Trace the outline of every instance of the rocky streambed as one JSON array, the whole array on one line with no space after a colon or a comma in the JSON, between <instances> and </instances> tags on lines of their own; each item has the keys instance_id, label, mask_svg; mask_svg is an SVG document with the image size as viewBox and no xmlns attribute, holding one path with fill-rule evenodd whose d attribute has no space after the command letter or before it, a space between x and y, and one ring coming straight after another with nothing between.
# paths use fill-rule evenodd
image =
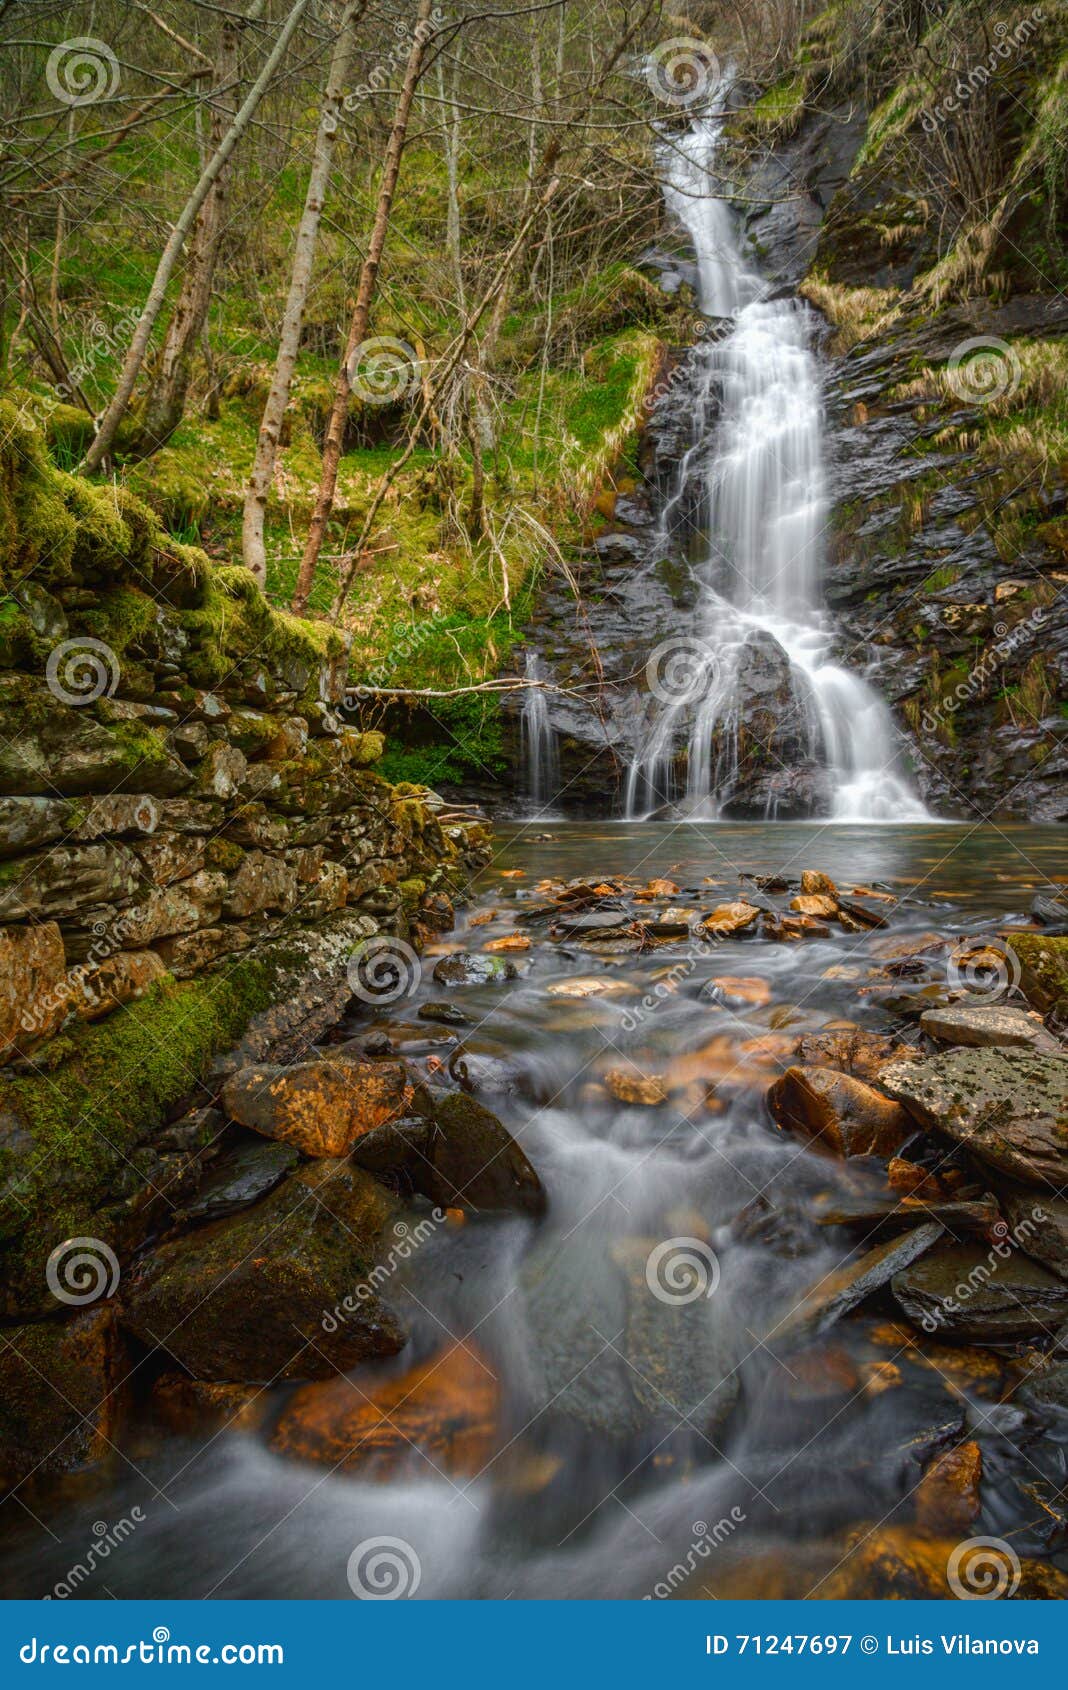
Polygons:
<instances>
[{"instance_id":1,"label":"rocky streambed","mask_svg":"<svg viewBox=\"0 0 1068 1690\"><path fill-rule=\"evenodd\" d=\"M995 1537L994 1576L1007 1594L1054 1597L1068 1591L1068 1200L1068 1066L1062 1036L1068 1004L1068 917L1056 830L849 829L642 825L519 835L477 879L474 898L399 971L397 950L310 1045L267 1062L238 1049L216 1072L215 1100L164 1129L168 1146L209 1131L213 1149L183 1206L74 1317L24 1326L5 1354L5 1428L26 1446L6 1502L12 1588L38 1596L71 1580L79 1595L368 1595L357 1550L388 1537L397 1594L483 1596L957 1596L971 1592L973 1539ZM119 1521L128 1525L106 1557L86 1551ZM66 1407L40 1384L61 1377Z\"/></svg>"}]
</instances>

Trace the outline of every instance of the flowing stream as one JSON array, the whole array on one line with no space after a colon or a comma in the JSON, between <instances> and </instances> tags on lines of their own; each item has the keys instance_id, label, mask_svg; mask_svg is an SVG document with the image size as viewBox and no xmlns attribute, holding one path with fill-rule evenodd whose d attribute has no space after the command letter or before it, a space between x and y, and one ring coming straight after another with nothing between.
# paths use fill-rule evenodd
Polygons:
<instances>
[{"instance_id":1,"label":"flowing stream","mask_svg":"<svg viewBox=\"0 0 1068 1690\"><path fill-rule=\"evenodd\" d=\"M1065 867L1057 828L976 828L963 839L940 828L619 822L608 825L555 824L553 838L520 829L479 879L454 931L429 948L411 996L350 1018L342 1036L383 1038L429 1083L462 1083L503 1120L538 1168L549 1202L542 1220L495 1213L439 1221L422 1198L408 1208L407 1248L378 1287L411 1333L400 1356L312 1386L265 1385L238 1422L176 1428L153 1414L153 1364L134 1370L112 1460L44 1495L25 1487L8 1505L7 1592L42 1597L123 1521L122 1541L76 1586L76 1596L351 1597L365 1546L379 1540L379 1574L396 1596L631 1598L684 1594L820 1594L854 1534L913 1529L915 1485L932 1452L969 1435L983 1447L983 1512L969 1530L1010 1539L1020 1555L1047 1555L1051 1516L1042 1500L1064 1482L1063 1432L1023 1432L1021 1410L1001 1404L1002 1372L932 1361L900 1328L889 1291L823 1335L786 1343L790 1314L813 1281L884 1234L822 1223L828 1209L875 1202L872 1170L827 1158L772 1125L762 1097L801 1036L853 1023L870 1032L909 1036L892 994L945 980L945 951L927 949L920 977L888 973L886 940L974 933L1025 915L1031 896ZM832 928L799 944L771 943L758 929L695 946L678 911L706 911L771 875L796 880L803 866L900 896L888 933ZM511 983L444 987L432 978L438 959L518 932L530 938ZM564 929L545 909L572 879L617 880L620 895ZM641 948L596 937L608 921L638 916L664 937ZM463 1024L435 1019L444 997Z\"/></svg>"},{"instance_id":2,"label":"flowing stream","mask_svg":"<svg viewBox=\"0 0 1068 1690\"><path fill-rule=\"evenodd\" d=\"M793 765L826 771L811 810L844 821L918 821L927 815L899 767L897 740L888 709L866 680L828 659L834 631L819 602L828 513L819 368L811 346L813 318L807 307L794 298L775 298L741 256L732 208L716 195L714 170L720 118L702 117L663 150L666 204L690 236L696 256L700 308L710 321L710 335L692 355L685 373L692 401L693 441L662 511L660 540L666 549L682 527L688 530L699 597L691 629L663 646L664 673L649 677L660 707L627 779L626 814L636 818L674 804L685 814L715 818L737 790L745 751L745 701L753 665L781 664L786 703L779 696L770 759L779 766L765 792L764 814L777 814L776 777Z\"/></svg>"}]
</instances>

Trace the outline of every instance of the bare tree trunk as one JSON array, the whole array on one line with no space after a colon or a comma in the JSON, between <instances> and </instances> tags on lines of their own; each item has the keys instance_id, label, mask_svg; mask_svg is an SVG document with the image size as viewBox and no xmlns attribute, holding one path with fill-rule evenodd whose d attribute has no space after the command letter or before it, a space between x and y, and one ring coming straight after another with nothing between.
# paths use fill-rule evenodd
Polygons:
<instances>
[{"instance_id":1,"label":"bare tree trunk","mask_svg":"<svg viewBox=\"0 0 1068 1690\"><path fill-rule=\"evenodd\" d=\"M252 119L275 74L309 1L295 0L271 52L233 122L200 177L172 231L160 259L144 307L130 343L115 392L79 469L86 474L97 471L108 455L126 411L145 357L151 334L164 302L167 289L186 239L206 199Z\"/></svg>"},{"instance_id":2,"label":"bare tree trunk","mask_svg":"<svg viewBox=\"0 0 1068 1690\"><path fill-rule=\"evenodd\" d=\"M383 162L383 169L371 237L361 271L345 352L335 385L334 400L324 439L320 487L292 602L292 611L301 615L306 608L326 530L332 512L351 387L349 371L352 357L366 337L371 308L403 152L411 107L422 68L426 42L431 32L426 28L435 0L420 0L404 77Z\"/></svg>"},{"instance_id":3,"label":"bare tree trunk","mask_svg":"<svg viewBox=\"0 0 1068 1690\"><path fill-rule=\"evenodd\" d=\"M463 360L480 322L506 286L513 266L526 244L530 230L538 214L548 206L559 188L559 178L553 178L524 221L485 294L475 310L466 320L443 360L435 381L425 396L421 410L409 432L406 446L383 473L364 519L362 529L341 579L331 614L334 623L338 620L353 579L359 568L378 513L391 487L412 456L422 428L433 407Z\"/></svg>"},{"instance_id":4,"label":"bare tree trunk","mask_svg":"<svg viewBox=\"0 0 1068 1690\"><path fill-rule=\"evenodd\" d=\"M196 219L182 285L166 334L155 382L146 401L143 421L135 448L146 456L168 441L183 417L195 351L202 337L210 306L214 272L223 232L229 170L220 171ZM239 24L232 15L222 15L208 143L208 157L217 151L236 112L239 69ZM263 10L263 0L256 0L246 13L247 21L253 21Z\"/></svg>"},{"instance_id":5,"label":"bare tree trunk","mask_svg":"<svg viewBox=\"0 0 1068 1690\"><path fill-rule=\"evenodd\" d=\"M340 119L341 104L353 56L357 27L367 7L367 0L350 0L342 17L329 66L302 216L296 238L291 275L271 387L266 399L244 503L242 539L243 561L262 587L267 579L264 529L266 506L275 467L280 436L298 352L319 230Z\"/></svg>"}]
</instances>

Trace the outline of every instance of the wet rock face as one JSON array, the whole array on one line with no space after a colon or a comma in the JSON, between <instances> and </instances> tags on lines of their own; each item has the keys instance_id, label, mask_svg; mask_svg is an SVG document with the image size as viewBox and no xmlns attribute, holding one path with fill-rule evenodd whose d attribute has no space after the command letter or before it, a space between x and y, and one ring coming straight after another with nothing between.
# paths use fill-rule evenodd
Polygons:
<instances>
[{"instance_id":1,"label":"wet rock face","mask_svg":"<svg viewBox=\"0 0 1068 1690\"><path fill-rule=\"evenodd\" d=\"M996 1251L979 1244L943 1244L894 1276L892 1292L906 1315L922 1330L959 1341L998 1342L1052 1336L1068 1315L1068 1284L1004 1241Z\"/></svg>"},{"instance_id":2,"label":"wet rock face","mask_svg":"<svg viewBox=\"0 0 1068 1690\"><path fill-rule=\"evenodd\" d=\"M118 1388L124 1371L123 1350L113 1305L107 1304L80 1313L67 1323L43 1322L6 1329L0 1355L0 1472L12 1483L33 1472L47 1476L103 1458L114 1435L120 1406Z\"/></svg>"},{"instance_id":3,"label":"wet rock face","mask_svg":"<svg viewBox=\"0 0 1068 1690\"><path fill-rule=\"evenodd\" d=\"M833 1153L844 1157L877 1156L888 1159L898 1151L912 1130L906 1110L854 1076L819 1067L810 1069L791 1068L773 1084L766 1097L770 1111L780 1126L808 1136Z\"/></svg>"},{"instance_id":4,"label":"wet rock face","mask_svg":"<svg viewBox=\"0 0 1068 1690\"><path fill-rule=\"evenodd\" d=\"M349 1156L359 1139L385 1123L411 1112L416 1091L402 1065L364 1062L341 1052L288 1067L264 1065L246 1067L228 1081L222 1093L223 1106L231 1118L267 1137L292 1146L310 1158Z\"/></svg>"},{"instance_id":5,"label":"wet rock face","mask_svg":"<svg viewBox=\"0 0 1068 1690\"><path fill-rule=\"evenodd\" d=\"M370 1176L342 1161L323 1161L289 1176L275 1192L240 1215L207 1225L161 1245L141 1260L122 1288L123 1323L144 1345L162 1347L196 1379L218 1381L320 1378L401 1349L407 1338L395 1314L365 1280L388 1246L386 1228L397 1211L388 1194ZM348 1296L353 1308L332 1332L323 1326L324 1314Z\"/></svg>"}]
</instances>

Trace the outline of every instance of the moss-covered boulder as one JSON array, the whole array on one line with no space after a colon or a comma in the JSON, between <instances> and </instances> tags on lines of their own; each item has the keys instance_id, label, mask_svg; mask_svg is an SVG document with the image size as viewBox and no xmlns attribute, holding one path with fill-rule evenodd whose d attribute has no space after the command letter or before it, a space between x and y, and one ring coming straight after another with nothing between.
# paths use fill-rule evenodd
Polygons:
<instances>
[{"instance_id":1,"label":"moss-covered boulder","mask_svg":"<svg viewBox=\"0 0 1068 1690\"><path fill-rule=\"evenodd\" d=\"M1053 1012L1060 1019L1068 1019L1068 936L1049 936L1039 933L1017 933L1008 938L1008 944L1020 963L1021 973L1020 984L1030 1003L1043 1014Z\"/></svg>"},{"instance_id":2,"label":"moss-covered boulder","mask_svg":"<svg viewBox=\"0 0 1068 1690\"><path fill-rule=\"evenodd\" d=\"M324 1379L367 1360L396 1354L407 1339L395 1314L366 1282L389 1248L384 1230L397 1211L387 1192L365 1173L343 1161L324 1160L289 1177L271 1196L242 1213L163 1244L143 1259L123 1286L121 1301L125 1325L142 1343L165 1350L197 1380ZM360 1284L368 1286L343 1322L323 1322L332 1307Z\"/></svg>"}]
</instances>

